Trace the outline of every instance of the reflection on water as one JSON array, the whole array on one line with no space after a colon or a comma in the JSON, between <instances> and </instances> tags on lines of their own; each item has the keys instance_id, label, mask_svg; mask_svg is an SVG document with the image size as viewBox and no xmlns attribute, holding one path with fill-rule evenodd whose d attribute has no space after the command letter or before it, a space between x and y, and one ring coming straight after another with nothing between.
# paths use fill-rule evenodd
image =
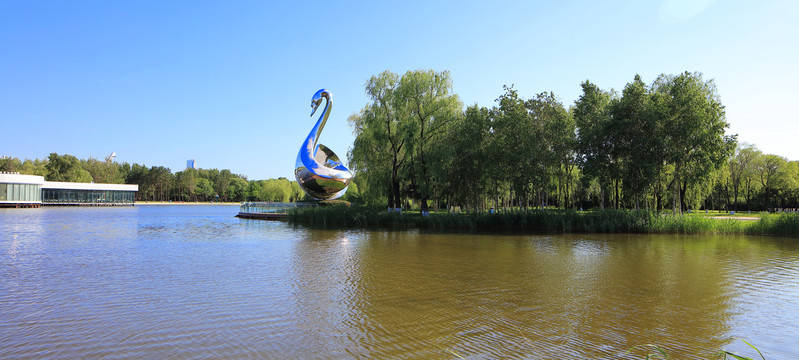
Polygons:
<instances>
[{"instance_id":1,"label":"reflection on water","mask_svg":"<svg viewBox=\"0 0 799 360\"><path fill-rule=\"evenodd\" d=\"M791 339L799 338L799 269L799 248L794 240L753 237L586 235L507 236L405 232L310 230L276 222L235 219L236 206L142 206L129 208L53 208L0 210L0 357L15 358L391 358L577 358L608 359L643 358L625 351L638 344L657 343L668 349L672 358L710 358L720 348L747 353L746 345L729 340L739 336L756 345L770 358L799 358L799 349Z\"/></svg>"}]
</instances>

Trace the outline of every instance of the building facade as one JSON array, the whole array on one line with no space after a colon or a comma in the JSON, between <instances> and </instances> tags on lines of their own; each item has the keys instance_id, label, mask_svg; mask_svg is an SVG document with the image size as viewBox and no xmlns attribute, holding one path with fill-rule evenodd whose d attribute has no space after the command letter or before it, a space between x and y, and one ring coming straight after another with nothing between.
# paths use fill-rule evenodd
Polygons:
<instances>
[{"instance_id":1,"label":"building facade","mask_svg":"<svg viewBox=\"0 0 799 360\"><path fill-rule=\"evenodd\" d=\"M27 175L23 175L13 172L0 172L0 207L38 207L42 202L42 186L45 182L43 176Z\"/></svg>"},{"instance_id":2,"label":"building facade","mask_svg":"<svg viewBox=\"0 0 799 360\"><path fill-rule=\"evenodd\" d=\"M138 185L122 184L104 184L86 183L52 182L45 181L42 176L28 175L21 175L17 173L0 173L0 207L38 207L42 205L113 205L117 206L134 205L135 194L138 190Z\"/></svg>"}]
</instances>

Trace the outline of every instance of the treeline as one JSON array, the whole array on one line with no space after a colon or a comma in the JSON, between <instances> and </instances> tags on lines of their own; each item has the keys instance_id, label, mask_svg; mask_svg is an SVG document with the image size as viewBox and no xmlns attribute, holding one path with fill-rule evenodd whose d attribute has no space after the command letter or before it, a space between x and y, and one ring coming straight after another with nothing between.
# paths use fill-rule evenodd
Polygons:
<instances>
[{"instance_id":1,"label":"treeline","mask_svg":"<svg viewBox=\"0 0 799 360\"><path fill-rule=\"evenodd\" d=\"M296 182L285 178L249 181L244 175L232 174L230 170L205 169L187 169L174 173L168 168L161 166L148 167L140 164L119 163L108 157L103 161L92 158L84 160L68 154L62 155L51 153L45 160L22 160L11 157L0 158L0 171L18 172L22 174L39 175L50 181L85 182L120 184L139 184L139 190L136 196L136 201L256 201L291 202L304 199L305 195ZM357 186L351 186L351 198L357 197Z\"/></svg>"},{"instance_id":2,"label":"treeline","mask_svg":"<svg viewBox=\"0 0 799 360\"><path fill-rule=\"evenodd\" d=\"M357 139L349 155L364 202L396 208L457 206L470 210L555 207L566 209L592 208L671 209L676 212L692 209L759 210L778 208L799 208L799 163L774 155L761 154L753 145L738 144L736 136L724 133L729 126L714 82L704 80L701 73L663 74L648 85L637 75L619 93L602 89L589 81L582 83L582 95L567 109L550 91L525 99L512 87L505 87L492 108L471 105L465 110L453 90L449 71L408 71L402 76L386 71L371 78L364 87L371 100L360 112L349 117Z\"/></svg>"}]
</instances>

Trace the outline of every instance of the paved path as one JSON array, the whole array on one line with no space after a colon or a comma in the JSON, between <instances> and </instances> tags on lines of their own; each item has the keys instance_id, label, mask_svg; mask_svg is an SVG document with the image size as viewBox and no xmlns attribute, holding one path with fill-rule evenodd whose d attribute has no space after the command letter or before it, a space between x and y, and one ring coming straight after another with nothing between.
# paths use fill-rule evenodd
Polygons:
<instances>
[{"instance_id":1,"label":"paved path","mask_svg":"<svg viewBox=\"0 0 799 360\"><path fill-rule=\"evenodd\" d=\"M758 217L743 217L723 216L714 216L710 218L717 219L728 219L747 220L760 220L760 218Z\"/></svg>"}]
</instances>

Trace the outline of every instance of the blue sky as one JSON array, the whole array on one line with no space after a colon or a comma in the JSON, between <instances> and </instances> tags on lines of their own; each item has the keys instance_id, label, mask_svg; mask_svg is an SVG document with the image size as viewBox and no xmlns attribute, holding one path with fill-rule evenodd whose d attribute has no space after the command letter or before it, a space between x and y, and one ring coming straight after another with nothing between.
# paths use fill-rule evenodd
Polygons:
<instances>
[{"instance_id":1,"label":"blue sky","mask_svg":"<svg viewBox=\"0 0 799 360\"><path fill-rule=\"evenodd\" d=\"M310 97L321 87L334 93L334 109L320 140L344 158L354 139L346 118L368 103L363 87L369 77L387 69L399 74L416 69L450 70L456 92L465 105L493 106L504 85L514 84L525 99L539 92L552 91L568 108L580 95L580 83L587 79L605 89L620 89L638 73L649 84L661 73L700 72L716 82L733 133L764 151L799 161L799 122L793 106L799 96L799 26L797 1L718 1L706 0L629 1L345 2L282 4L263 1L1 1L0 10L0 155L43 159L51 152L101 159L115 151L119 162L161 165L180 172L188 159L196 159L198 167L227 169L252 179L291 177L298 148L316 119L310 117Z\"/></svg>"}]
</instances>

